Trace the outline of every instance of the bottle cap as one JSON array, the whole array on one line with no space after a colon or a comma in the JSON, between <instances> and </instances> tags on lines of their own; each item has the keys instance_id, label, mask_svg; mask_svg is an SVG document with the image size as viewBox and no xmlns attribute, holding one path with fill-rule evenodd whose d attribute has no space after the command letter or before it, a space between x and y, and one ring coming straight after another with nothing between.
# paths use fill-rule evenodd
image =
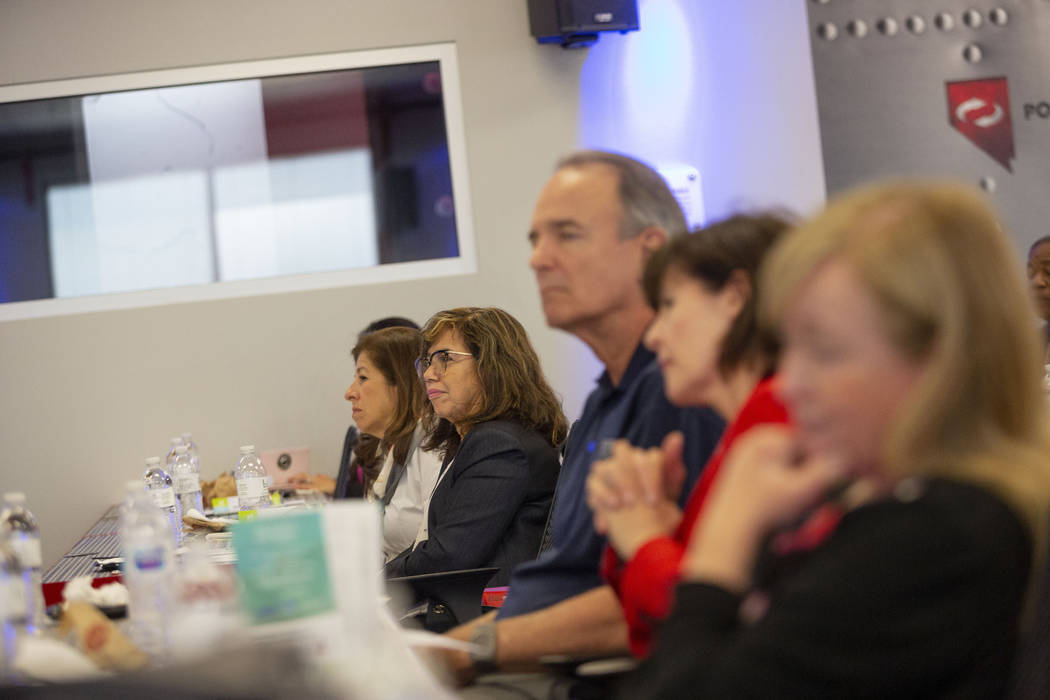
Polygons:
<instances>
[{"instance_id":1,"label":"bottle cap","mask_svg":"<svg viewBox=\"0 0 1050 700\"><path fill-rule=\"evenodd\" d=\"M145 459L145 465L160 465L160 458L156 456L152 456Z\"/></svg>"},{"instance_id":2,"label":"bottle cap","mask_svg":"<svg viewBox=\"0 0 1050 700\"><path fill-rule=\"evenodd\" d=\"M244 445L240 447L240 452L243 454L247 454L255 451L255 447L252 443L252 445Z\"/></svg>"},{"instance_id":3,"label":"bottle cap","mask_svg":"<svg viewBox=\"0 0 1050 700\"><path fill-rule=\"evenodd\" d=\"M175 447L175 451L177 455L182 455L187 453L188 449L185 444L180 444Z\"/></svg>"},{"instance_id":4,"label":"bottle cap","mask_svg":"<svg viewBox=\"0 0 1050 700\"><path fill-rule=\"evenodd\" d=\"M182 437L172 437L169 442L172 446L176 446L183 443L183 441Z\"/></svg>"},{"instance_id":5,"label":"bottle cap","mask_svg":"<svg viewBox=\"0 0 1050 700\"><path fill-rule=\"evenodd\" d=\"M26 498L25 493L21 492L5 492L4 495L4 500L11 503L15 503L20 504L25 502Z\"/></svg>"},{"instance_id":6,"label":"bottle cap","mask_svg":"<svg viewBox=\"0 0 1050 700\"><path fill-rule=\"evenodd\" d=\"M189 444L192 440L192 434L189 432L185 432L181 434L181 440L185 443Z\"/></svg>"}]
</instances>

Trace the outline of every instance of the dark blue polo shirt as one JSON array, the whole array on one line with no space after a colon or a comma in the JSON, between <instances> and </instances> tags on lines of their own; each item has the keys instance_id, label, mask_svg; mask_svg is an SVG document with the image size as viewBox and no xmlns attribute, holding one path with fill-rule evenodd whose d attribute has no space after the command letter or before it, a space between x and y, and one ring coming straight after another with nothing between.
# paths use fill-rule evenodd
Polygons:
<instances>
[{"instance_id":1,"label":"dark blue polo shirt","mask_svg":"<svg viewBox=\"0 0 1050 700\"><path fill-rule=\"evenodd\" d=\"M507 597L496 617L506 618L538 610L603 584L599 569L605 538L594 532L591 511L586 503L585 485L594 451L604 438L624 438L637 447L658 446L670 431L681 430L685 437L684 459L688 473L680 501L684 505L692 488L724 430L724 422L712 409L682 408L672 405L665 396L662 377L655 355L639 344L619 385L614 386L607 372L603 373L585 404L582 416L571 431L555 495L551 547L536 560L519 565L513 572Z\"/></svg>"}]
</instances>

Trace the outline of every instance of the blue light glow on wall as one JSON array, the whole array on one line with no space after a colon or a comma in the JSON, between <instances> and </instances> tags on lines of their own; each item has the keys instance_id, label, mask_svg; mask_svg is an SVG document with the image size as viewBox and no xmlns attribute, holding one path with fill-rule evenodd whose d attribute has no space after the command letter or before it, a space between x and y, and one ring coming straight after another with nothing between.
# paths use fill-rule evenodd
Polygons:
<instances>
[{"instance_id":1,"label":"blue light glow on wall","mask_svg":"<svg viewBox=\"0 0 1050 700\"><path fill-rule=\"evenodd\" d=\"M633 155L656 166L684 165L695 167L703 177L702 206L708 221L739 211L773 207L808 212L823 202L824 188L805 3L780 0L734 0L730 2L702 2L698 0L639 0L639 31L626 35L606 34L590 49L581 71L577 143L582 147L608 149Z\"/></svg>"},{"instance_id":2,"label":"blue light glow on wall","mask_svg":"<svg viewBox=\"0 0 1050 700\"><path fill-rule=\"evenodd\" d=\"M579 140L584 147L603 148L628 153L654 164L681 162L694 143L696 125L693 104L701 86L693 24L682 5L689 0L640 0L639 5L640 31L624 35L607 34L591 49L581 73Z\"/></svg>"}]
</instances>

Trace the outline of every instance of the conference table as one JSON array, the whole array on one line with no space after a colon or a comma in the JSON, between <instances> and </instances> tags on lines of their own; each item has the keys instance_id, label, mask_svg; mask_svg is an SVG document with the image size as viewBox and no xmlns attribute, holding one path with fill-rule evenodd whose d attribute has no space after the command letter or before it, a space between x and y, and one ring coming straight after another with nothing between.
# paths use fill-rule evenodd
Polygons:
<instances>
[{"instance_id":1,"label":"conference table","mask_svg":"<svg viewBox=\"0 0 1050 700\"><path fill-rule=\"evenodd\" d=\"M109 507L89 530L82 535L69 551L45 572L42 577L42 589L45 605L53 605L63 602L62 593L67 583L77 577L86 576L92 577L92 587L96 587L122 580L119 572L101 570L95 565L96 560L122 556L118 529L119 529L120 504Z\"/></svg>"},{"instance_id":2,"label":"conference table","mask_svg":"<svg viewBox=\"0 0 1050 700\"><path fill-rule=\"evenodd\" d=\"M101 516L77 541L72 548L42 575L42 589L45 605L49 606L63 602L62 594L67 583L78 577L89 576L92 580L92 587L98 588L109 583L123 581L119 571L100 569L96 562L100 560L122 557L119 533L120 505L116 504L107 509ZM507 586L483 588L481 608L499 608L507 595Z\"/></svg>"}]
</instances>

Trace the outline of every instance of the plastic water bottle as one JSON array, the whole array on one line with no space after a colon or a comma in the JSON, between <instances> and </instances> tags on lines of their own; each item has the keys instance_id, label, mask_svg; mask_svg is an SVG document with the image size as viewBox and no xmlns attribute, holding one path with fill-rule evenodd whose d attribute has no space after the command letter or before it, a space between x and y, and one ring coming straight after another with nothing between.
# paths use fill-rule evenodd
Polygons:
<instances>
[{"instance_id":1,"label":"plastic water bottle","mask_svg":"<svg viewBox=\"0 0 1050 700\"><path fill-rule=\"evenodd\" d=\"M0 541L0 653L0 682L15 682L14 663L20 640L26 632L26 617L25 594L22 569L14 552L6 541Z\"/></svg>"},{"instance_id":2,"label":"plastic water bottle","mask_svg":"<svg viewBox=\"0 0 1050 700\"><path fill-rule=\"evenodd\" d=\"M190 544L185 552L180 556L174 586L174 599L178 613L172 617L169 632L172 656L176 659L191 657L214 651L222 654L222 649L215 649L227 638L242 633L246 622L240 618L237 596L236 575L232 567L219 565L213 560L210 548L205 542L199 541Z\"/></svg>"},{"instance_id":3,"label":"plastic water bottle","mask_svg":"<svg viewBox=\"0 0 1050 700\"><path fill-rule=\"evenodd\" d=\"M128 589L129 600L128 607L130 635L135 643L155 661L162 659L168 651L168 626L173 604L174 554L169 523L160 510L156 508L141 481L128 481L120 522L120 535L124 559L124 582Z\"/></svg>"},{"instance_id":4,"label":"plastic water bottle","mask_svg":"<svg viewBox=\"0 0 1050 700\"><path fill-rule=\"evenodd\" d=\"M26 496L20 492L4 493L4 506L0 513L0 532L17 559L20 566L23 585L22 601L25 608L25 619L28 631L35 634L46 622L41 585L41 571L42 561L40 535L36 519L25 506Z\"/></svg>"},{"instance_id":5,"label":"plastic water bottle","mask_svg":"<svg viewBox=\"0 0 1050 700\"><path fill-rule=\"evenodd\" d=\"M169 472L176 457L176 449L178 445L183 444L183 439L179 436L173 437L169 440L169 447L165 459L165 465Z\"/></svg>"},{"instance_id":6,"label":"plastic water bottle","mask_svg":"<svg viewBox=\"0 0 1050 700\"><path fill-rule=\"evenodd\" d=\"M176 457L171 466L171 476L174 483L176 499L176 511L180 535L180 545L184 539L182 526L183 518L191 509L195 509L203 515L204 510L201 489L199 469L197 465L188 454L188 449L183 443L176 447Z\"/></svg>"},{"instance_id":7,"label":"plastic water bottle","mask_svg":"<svg viewBox=\"0 0 1050 700\"><path fill-rule=\"evenodd\" d=\"M153 502L161 511L170 522L173 536L173 542L177 545L181 528L177 521L175 492L171 476L161 467L159 457L150 457L145 460L146 468L143 477L147 491Z\"/></svg>"},{"instance_id":8,"label":"plastic water bottle","mask_svg":"<svg viewBox=\"0 0 1050 700\"><path fill-rule=\"evenodd\" d=\"M181 434L181 439L183 444L187 445L189 454L199 463L199 451L197 446L192 437L191 432L185 432Z\"/></svg>"},{"instance_id":9,"label":"plastic water bottle","mask_svg":"<svg viewBox=\"0 0 1050 700\"><path fill-rule=\"evenodd\" d=\"M267 484L265 468L256 453L254 445L246 445L240 447L241 456L234 469L234 476L236 483L239 506L238 519L242 520L254 518L258 515L258 510L269 508L270 500Z\"/></svg>"},{"instance_id":10,"label":"plastic water bottle","mask_svg":"<svg viewBox=\"0 0 1050 700\"><path fill-rule=\"evenodd\" d=\"M192 433L186 432L181 434L181 441L187 446L189 455L196 465L198 473L200 473L200 457L198 448L192 437Z\"/></svg>"}]
</instances>

